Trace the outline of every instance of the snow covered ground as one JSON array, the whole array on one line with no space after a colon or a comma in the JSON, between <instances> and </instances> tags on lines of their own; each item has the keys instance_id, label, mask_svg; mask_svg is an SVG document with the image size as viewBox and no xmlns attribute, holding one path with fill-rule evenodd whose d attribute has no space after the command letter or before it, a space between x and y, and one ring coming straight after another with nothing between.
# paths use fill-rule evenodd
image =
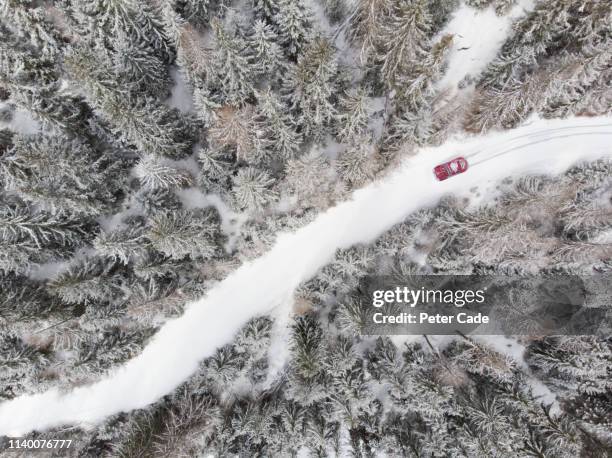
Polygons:
<instances>
[{"instance_id":1,"label":"snow covered ground","mask_svg":"<svg viewBox=\"0 0 612 458\"><path fill-rule=\"evenodd\" d=\"M533 8L533 0L520 0L505 16L497 16L492 5L485 9L477 9L464 4L454 12L451 19L441 32L440 36L449 34L453 35L453 44L448 57L448 66L444 76L437 84L438 90L450 89L451 95L457 91L458 84L468 76L474 79L478 78L487 65L495 58L504 42L510 33L513 22Z\"/></svg>"},{"instance_id":2,"label":"snow covered ground","mask_svg":"<svg viewBox=\"0 0 612 458\"><path fill-rule=\"evenodd\" d=\"M12 117L9 122L0 121L0 128L8 128L16 132L27 135L33 135L39 133L41 130L41 126L39 122L32 118L31 114L27 111L19 108L12 113ZM0 111L7 108L7 103L0 103Z\"/></svg>"},{"instance_id":3,"label":"snow covered ground","mask_svg":"<svg viewBox=\"0 0 612 458\"><path fill-rule=\"evenodd\" d=\"M166 103L170 108L175 108L184 113L188 113L193 112L194 107L192 90L191 88L185 79L175 67L169 71L174 82L171 92L171 94Z\"/></svg>"},{"instance_id":4,"label":"snow covered ground","mask_svg":"<svg viewBox=\"0 0 612 458\"><path fill-rule=\"evenodd\" d=\"M512 131L494 132L486 136L452 140L439 147L422 149L419 154L406 160L399 169L384 180L356 191L351 199L321 214L310 224L293 233L281 234L272 249L265 255L240 267L203 298L189 305L183 316L167 323L140 355L108 374L106 378L92 385L79 387L64 395L55 389L39 394L22 396L0 405L0 434L19 435L35 429L39 430L64 424L82 424L95 423L112 414L146 406L171 391L196 370L200 361L213 354L217 348L230 342L239 329L252 317L270 313L276 316L283 316L282 307L291 307L294 289L332 259L336 249L369 242L416 210L435 205L444 194L467 195L476 184L485 193L493 189L500 180L529 173L559 174L578 161L612 156L612 117L557 120L532 120L530 124ZM431 169L438 163L462 154L472 163L468 172L443 182L436 182Z\"/></svg>"}]
</instances>

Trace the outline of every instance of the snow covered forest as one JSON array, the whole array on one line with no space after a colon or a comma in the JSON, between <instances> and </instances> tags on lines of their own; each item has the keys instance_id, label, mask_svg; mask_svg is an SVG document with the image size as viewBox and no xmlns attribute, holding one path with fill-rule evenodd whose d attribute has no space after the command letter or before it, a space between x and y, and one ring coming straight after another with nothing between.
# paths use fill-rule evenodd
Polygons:
<instances>
[{"instance_id":1,"label":"snow covered forest","mask_svg":"<svg viewBox=\"0 0 612 458\"><path fill-rule=\"evenodd\" d=\"M358 283L366 275L612 273L612 149L612 73L612 1L601 0L0 0L0 439L14 425L26 438L73 439L72 449L36 452L42 456L107 457L285 456L544 457L607 457L612 455L612 338L608 336L362 336L367 305ZM235 315L240 331L217 330L220 336L181 336L216 343L193 371L142 408L127 408L129 399L159 380L136 379L121 399L99 399L113 408L113 414L74 424L51 418L46 428L31 427L27 419L47 415L44 402L27 412L16 406L30 406L50 390L65 395L111 377L140 355L162 330L219 288L236 271L264 257L288 235L313 224L405 168L405 179L419 187L422 178L408 166L436 148L497 136L531 124L552 126L560 118L569 122L548 128L562 138L580 127L581 140L562 153L535 141L528 152L551 163L512 174L513 156L481 168L504 180L490 179L477 168L427 200L420 193L384 196L390 202L405 200L411 205L378 228L336 226L338 231L363 231L362 243L337 243L327 259L307 260L308 245L291 262L299 271L260 282L260 288L283 281L292 294L257 294L258 309L249 309L227 300L201 313ZM590 143L585 129L596 124L601 143ZM10 452L10 456L31 456L31 452Z\"/></svg>"}]
</instances>

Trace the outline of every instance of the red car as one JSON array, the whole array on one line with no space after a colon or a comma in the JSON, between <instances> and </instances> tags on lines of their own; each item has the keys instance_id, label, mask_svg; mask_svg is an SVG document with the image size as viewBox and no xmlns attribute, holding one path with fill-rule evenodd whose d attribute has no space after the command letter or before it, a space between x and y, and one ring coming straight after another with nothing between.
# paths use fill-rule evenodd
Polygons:
<instances>
[{"instance_id":1,"label":"red car","mask_svg":"<svg viewBox=\"0 0 612 458\"><path fill-rule=\"evenodd\" d=\"M463 157L457 157L447 162L437 165L433 170L436 177L439 181L443 181L450 177L464 172L468 169L468 165L467 160Z\"/></svg>"}]
</instances>

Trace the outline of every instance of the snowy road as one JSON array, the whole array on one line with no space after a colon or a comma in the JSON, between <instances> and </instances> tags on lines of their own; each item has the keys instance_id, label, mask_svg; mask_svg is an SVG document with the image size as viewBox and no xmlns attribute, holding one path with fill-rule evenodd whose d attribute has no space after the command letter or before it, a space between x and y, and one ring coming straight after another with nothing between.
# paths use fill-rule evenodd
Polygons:
<instances>
[{"instance_id":1,"label":"snowy road","mask_svg":"<svg viewBox=\"0 0 612 458\"><path fill-rule=\"evenodd\" d=\"M503 178L528 173L560 173L576 162L612 156L612 118L584 118L563 120L536 120L519 129L485 136L449 142L440 147L423 149L418 155L406 161L401 168L385 179L355 192L352 199L326 211L310 224L294 233L281 235L272 249L264 256L239 268L203 298L188 306L183 316L167 323L140 355L92 385L80 387L63 396L57 389L34 395L22 396L0 405L0 435L18 435L59 425L95 423L112 414L144 407L170 392L194 372L202 359L213 354L217 348L231 341L236 332L252 317L268 313L275 307L287 307L294 289L332 259L336 249L370 241L417 209L435 205L444 194L465 194L476 185L485 194ZM469 156L474 161L468 172L443 182L436 182L431 169L438 163L459 155Z\"/></svg>"}]
</instances>

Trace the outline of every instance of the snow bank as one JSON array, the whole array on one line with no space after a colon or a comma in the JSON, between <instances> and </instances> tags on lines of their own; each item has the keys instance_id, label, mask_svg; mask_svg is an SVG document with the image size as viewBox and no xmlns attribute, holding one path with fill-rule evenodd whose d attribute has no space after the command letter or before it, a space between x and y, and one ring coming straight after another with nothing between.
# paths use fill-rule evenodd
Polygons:
<instances>
[{"instance_id":1,"label":"snow bank","mask_svg":"<svg viewBox=\"0 0 612 458\"><path fill-rule=\"evenodd\" d=\"M336 249L373 241L380 234L418 209L435 205L444 194L467 194L476 183L489 188L506 177L530 173L560 173L579 160L593 160L603 156L612 157L612 117L558 120L537 120L530 125L517 130L449 142L439 147L423 149L419 155L410 158L392 175L355 192L352 199L326 211L308 225L293 233L280 235L274 247L265 255L240 267L202 298L187 307L184 315L165 324L140 355L112 372L104 379L91 385L79 387L66 394L54 389L38 394L21 396L0 405L0 434L19 436L34 429L40 430L64 424L91 424L115 413L145 407L171 391L197 370L199 361L212 355L216 349L232 341L239 329L253 317L271 313L276 307L291 306L287 298L298 285L312 276L333 258ZM443 182L436 182L431 167L444 160L458 155L477 157L479 164L471 167L468 172ZM543 134L548 129L551 135Z\"/></svg>"}]
</instances>

